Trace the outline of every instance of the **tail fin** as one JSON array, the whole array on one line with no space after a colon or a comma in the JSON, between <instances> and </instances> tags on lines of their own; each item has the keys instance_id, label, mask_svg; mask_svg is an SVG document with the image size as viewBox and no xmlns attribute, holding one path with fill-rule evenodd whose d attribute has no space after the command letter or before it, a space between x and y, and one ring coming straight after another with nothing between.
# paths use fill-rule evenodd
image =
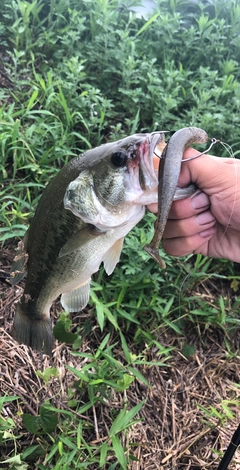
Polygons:
<instances>
[{"instance_id":1,"label":"tail fin","mask_svg":"<svg viewBox=\"0 0 240 470\"><path fill-rule=\"evenodd\" d=\"M20 343L26 344L35 350L51 355L52 353L53 338L52 329L51 319L49 318L39 319L33 318L25 314L20 303L18 303L16 309L15 317L13 327L13 335L16 340Z\"/></svg>"}]
</instances>

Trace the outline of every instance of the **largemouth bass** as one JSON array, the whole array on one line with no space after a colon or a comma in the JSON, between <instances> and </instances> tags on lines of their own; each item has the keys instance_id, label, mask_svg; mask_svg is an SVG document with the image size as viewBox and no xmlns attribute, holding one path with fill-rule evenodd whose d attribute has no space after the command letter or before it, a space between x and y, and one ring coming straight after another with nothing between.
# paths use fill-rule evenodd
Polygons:
<instances>
[{"instance_id":1,"label":"largemouth bass","mask_svg":"<svg viewBox=\"0 0 240 470\"><path fill-rule=\"evenodd\" d=\"M119 260L124 237L143 217L146 205L157 200L158 179L153 164L153 152L156 146L164 145L164 134L160 132L151 134L136 134L115 142L102 145L97 148L87 151L64 166L48 185L44 191L31 224L19 248L12 267L11 277L12 283L16 284L27 274L24 292L16 308L13 333L17 341L28 345L35 349L50 354L52 349L52 329L50 315L50 308L54 300L61 294L61 301L63 308L70 312L82 310L88 303L91 278L92 274L97 272L102 261L107 274L111 274Z\"/></svg>"},{"instance_id":2,"label":"largemouth bass","mask_svg":"<svg viewBox=\"0 0 240 470\"><path fill-rule=\"evenodd\" d=\"M31 224L19 248L12 267L11 277L12 283L16 284L27 274L24 292L16 308L13 331L16 340L40 351L51 354L53 341L50 314L50 308L54 300L60 295L63 308L70 312L78 312L88 304L92 273L97 272L102 261L107 274L111 274L120 258L124 237L144 216L146 205L157 202L158 198L158 178L153 166L153 152L157 148L160 155L165 145L163 132L155 132L151 134L136 134L112 143L108 143L87 151L64 166L48 185L44 191ZM168 191L173 191L170 177ZM175 198L178 198L178 191L174 186ZM182 194L180 189L180 198L188 196Z\"/></svg>"}]
</instances>

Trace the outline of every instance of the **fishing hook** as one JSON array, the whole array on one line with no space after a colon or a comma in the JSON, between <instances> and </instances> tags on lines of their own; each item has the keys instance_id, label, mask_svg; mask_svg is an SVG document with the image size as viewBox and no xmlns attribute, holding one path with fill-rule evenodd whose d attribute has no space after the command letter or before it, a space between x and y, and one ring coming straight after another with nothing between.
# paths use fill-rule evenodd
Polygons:
<instances>
[{"instance_id":1,"label":"fishing hook","mask_svg":"<svg viewBox=\"0 0 240 470\"><path fill-rule=\"evenodd\" d=\"M197 158L202 155L206 154L212 148L214 144L219 143L221 143L221 140L219 139L213 138L212 137L210 146L204 151L192 157L185 159L181 160L184 162L190 161L196 158ZM160 160L162 157L162 155L157 154L154 150L154 155L158 157Z\"/></svg>"},{"instance_id":2,"label":"fishing hook","mask_svg":"<svg viewBox=\"0 0 240 470\"><path fill-rule=\"evenodd\" d=\"M192 157L185 159L181 160L184 162L190 161L194 159L199 157L200 156L205 154L212 148L214 144L219 143L221 143L221 140L219 139L214 138L210 139L211 141L211 143L209 147L204 151Z\"/></svg>"}]
</instances>

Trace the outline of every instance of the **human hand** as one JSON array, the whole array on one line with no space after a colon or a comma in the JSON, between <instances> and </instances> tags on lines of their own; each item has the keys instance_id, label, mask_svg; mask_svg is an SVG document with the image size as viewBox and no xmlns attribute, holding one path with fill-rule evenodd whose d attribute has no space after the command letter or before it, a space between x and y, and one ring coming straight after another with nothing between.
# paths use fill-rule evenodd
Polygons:
<instances>
[{"instance_id":1,"label":"human hand","mask_svg":"<svg viewBox=\"0 0 240 470\"><path fill-rule=\"evenodd\" d=\"M208 155L203 155L191 161L182 163L181 171L178 186L183 187L188 185L192 182L198 186L199 190L191 197L173 202L164 234L163 247L168 254L175 256L181 256L193 253L200 253L204 256L226 258L240 263L240 161L236 159L221 158ZM199 153L196 149L188 148L184 154L184 158L189 158ZM157 212L157 204L153 204L148 207L152 212Z\"/></svg>"}]
</instances>

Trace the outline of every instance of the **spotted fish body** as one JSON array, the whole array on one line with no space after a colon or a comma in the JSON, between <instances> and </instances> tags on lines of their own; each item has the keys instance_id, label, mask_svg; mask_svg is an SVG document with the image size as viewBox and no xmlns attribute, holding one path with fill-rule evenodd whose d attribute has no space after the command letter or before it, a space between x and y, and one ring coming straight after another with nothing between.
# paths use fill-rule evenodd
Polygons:
<instances>
[{"instance_id":1,"label":"spotted fish body","mask_svg":"<svg viewBox=\"0 0 240 470\"><path fill-rule=\"evenodd\" d=\"M115 142L106 144L86 152L63 167L47 186L41 198L33 220L22 242L12 267L11 278L14 285L27 274L24 292L17 306L13 329L15 338L21 343L27 344L33 348L50 354L52 349L52 328L50 316L50 308L54 300L61 294L61 301L64 308L69 311L78 311L85 307L88 302L91 277L93 273L97 272L102 261L108 275L112 272L119 259L125 235L141 220L145 211L145 206L157 201L157 192L158 180L153 165L153 152L156 145L164 144L164 134L160 132L151 134L136 134Z\"/></svg>"},{"instance_id":2,"label":"spotted fish body","mask_svg":"<svg viewBox=\"0 0 240 470\"><path fill-rule=\"evenodd\" d=\"M102 145L85 153L69 162L52 180L46 188L41 198L33 220L23 240L19 244L18 252L13 263L11 275L12 284L16 284L27 274L24 292L16 308L13 332L18 342L26 344L37 350L50 354L52 350L52 329L50 315L50 308L54 300L60 295L63 308L71 312L79 311L87 305L92 274L97 272L102 261L107 274L111 274L120 258L124 237L144 216L146 205L159 202L158 218L153 242L145 248L162 266L164 265L158 253L158 248L173 199L181 199L193 193L194 188L177 188L177 182L179 177L183 151L192 142L205 142L207 138L206 132L196 128L186 128L173 135L165 152L164 132L155 132L151 134L135 134L115 142ZM153 153L156 149L163 154L165 160L160 166L159 191L157 177L153 163Z\"/></svg>"}]
</instances>

